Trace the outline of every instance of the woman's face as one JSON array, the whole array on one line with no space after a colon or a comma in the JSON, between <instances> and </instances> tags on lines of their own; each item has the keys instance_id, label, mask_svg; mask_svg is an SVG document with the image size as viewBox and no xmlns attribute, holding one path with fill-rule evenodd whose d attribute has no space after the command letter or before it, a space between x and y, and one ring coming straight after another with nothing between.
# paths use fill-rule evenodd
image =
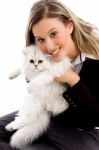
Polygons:
<instances>
[{"instance_id":1,"label":"woman's face","mask_svg":"<svg viewBox=\"0 0 99 150\"><path fill-rule=\"evenodd\" d=\"M78 52L75 47L75 45L72 39L71 35L73 31L73 24L70 20L66 25L57 18L45 18L32 27L32 33L33 33L39 48L45 53L50 54L52 55L52 59L57 62L62 61L65 57L66 56L70 56L68 57L73 58L77 57L78 53Z\"/></svg>"}]
</instances>

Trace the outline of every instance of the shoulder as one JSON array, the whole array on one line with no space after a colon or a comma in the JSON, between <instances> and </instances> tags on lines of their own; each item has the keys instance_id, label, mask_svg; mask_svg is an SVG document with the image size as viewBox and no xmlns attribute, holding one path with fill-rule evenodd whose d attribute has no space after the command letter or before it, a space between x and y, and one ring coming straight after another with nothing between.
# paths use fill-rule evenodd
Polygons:
<instances>
[{"instance_id":1,"label":"shoulder","mask_svg":"<svg viewBox=\"0 0 99 150\"><path fill-rule=\"evenodd\" d=\"M98 59L86 57L85 60L85 62L91 63L93 62L97 63L95 62L99 63L99 60Z\"/></svg>"},{"instance_id":2,"label":"shoulder","mask_svg":"<svg viewBox=\"0 0 99 150\"><path fill-rule=\"evenodd\" d=\"M99 70L99 68L96 67L99 67L99 60L91 58L86 57L85 61L83 62L82 69L88 68L86 69L91 70L89 69L93 70L91 69L95 70L97 70L95 69Z\"/></svg>"},{"instance_id":3,"label":"shoulder","mask_svg":"<svg viewBox=\"0 0 99 150\"><path fill-rule=\"evenodd\" d=\"M85 61L83 63L82 68L79 74L80 76L81 77L85 79L90 80L90 79L96 81L99 77L99 60L95 59L89 58L86 57Z\"/></svg>"}]
</instances>

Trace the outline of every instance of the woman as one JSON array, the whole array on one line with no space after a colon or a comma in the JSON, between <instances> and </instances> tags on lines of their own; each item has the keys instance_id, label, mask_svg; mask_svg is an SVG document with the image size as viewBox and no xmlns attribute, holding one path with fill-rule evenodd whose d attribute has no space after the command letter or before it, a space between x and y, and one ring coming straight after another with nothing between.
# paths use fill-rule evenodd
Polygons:
<instances>
[{"instance_id":1,"label":"woman","mask_svg":"<svg viewBox=\"0 0 99 150\"><path fill-rule=\"evenodd\" d=\"M63 93L63 97L69 102L69 108L64 112L58 116L51 118L51 123L47 132L30 146L27 150L46 150L44 149L51 150L99 150L99 132L98 128L99 124L99 67L99 34L96 28L91 24L83 20L78 17L65 6L56 0L40 0L33 5L31 9L27 27L26 36L26 47L32 44L36 44L43 52L52 56L53 61L59 62L63 60L66 56L70 57L74 68L65 73L62 77L56 79L57 81L62 83L68 85L68 90ZM5 125L13 120L16 113L13 113L3 117L0 120L0 137L3 142L8 141L12 133L9 133L4 129Z\"/></svg>"}]
</instances>

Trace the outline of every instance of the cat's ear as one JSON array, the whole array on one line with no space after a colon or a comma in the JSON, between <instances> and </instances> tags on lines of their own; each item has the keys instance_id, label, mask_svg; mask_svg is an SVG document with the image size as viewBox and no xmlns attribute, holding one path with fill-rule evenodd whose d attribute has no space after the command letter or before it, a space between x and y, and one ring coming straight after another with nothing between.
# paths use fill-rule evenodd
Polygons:
<instances>
[{"instance_id":1,"label":"cat's ear","mask_svg":"<svg viewBox=\"0 0 99 150\"><path fill-rule=\"evenodd\" d=\"M27 53L31 53L29 52L33 51L34 48L36 48L32 45L31 45L29 46L28 46L23 49L23 53L25 56L29 54Z\"/></svg>"},{"instance_id":2,"label":"cat's ear","mask_svg":"<svg viewBox=\"0 0 99 150\"><path fill-rule=\"evenodd\" d=\"M28 48L24 48L22 51L24 55L27 55L29 51Z\"/></svg>"}]
</instances>

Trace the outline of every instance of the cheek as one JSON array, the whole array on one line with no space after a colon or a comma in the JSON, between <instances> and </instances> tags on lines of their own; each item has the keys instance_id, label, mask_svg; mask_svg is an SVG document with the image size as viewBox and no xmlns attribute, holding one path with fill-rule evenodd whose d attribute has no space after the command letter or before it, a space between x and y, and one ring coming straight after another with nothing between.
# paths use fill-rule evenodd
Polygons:
<instances>
[{"instance_id":1,"label":"cheek","mask_svg":"<svg viewBox=\"0 0 99 150\"><path fill-rule=\"evenodd\" d=\"M68 55L70 52L72 44L71 40L69 36L66 37L66 36L62 37L61 36L60 42L60 46L62 46L63 53L66 55Z\"/></svg>"},{"instance_id":2,"label":"cheek","mask_svg":"<svg viewBox=\"0 0 99 150\"><path fill-rule=\"evenodd\" d=\"M66 42L66 37L65 36L62 36L58 37L55 41L57 45L64 46Z\"/></svg>"},{"instance_id":3,"label":"cheek","mask_svg":"<svg viewBox=\"0 0 99 150\"><path fill-rule=\"evenodd\" d=\"M41 50L41 51L45 53L46 51L45 46L41 44L38 44L38 46Z\"/></svg>"}]
</instances>

